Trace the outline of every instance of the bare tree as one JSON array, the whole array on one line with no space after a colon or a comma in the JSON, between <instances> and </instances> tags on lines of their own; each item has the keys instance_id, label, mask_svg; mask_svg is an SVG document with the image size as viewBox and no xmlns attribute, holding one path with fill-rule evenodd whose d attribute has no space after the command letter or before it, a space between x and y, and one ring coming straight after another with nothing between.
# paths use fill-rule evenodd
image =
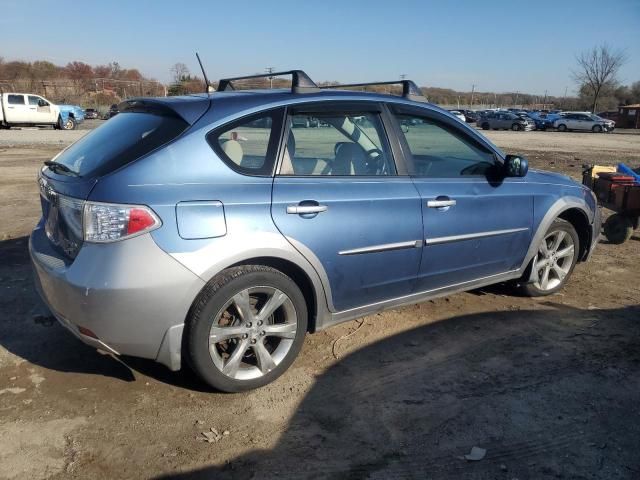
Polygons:
<instances>
[{"instance_id":1,"label":"bare tree","mask_svg":"<svg viewBox=\"0 0 640 480\"><path fill-rule=\"evenodd\" d=\"M177 63L171 67L170 71L173 75L174 83L179 83L186 77L190 75L190 72L187 66L183 63Z\"/></svg>"},{"instance_id":2,"label":"bare tree","mask_svg":"<svg viewBox=\"0 0 640 480\"><path fill-rule=\"evenodd\" d=\"M596 112L599 97L604 88L613 87L617 84L617 80L616 76L621 66L627 61L627 54L622 50L610 48L606 43L595 47L588 51L583 52L575 58L578 64L578 70L573 72L573 76L576 82L582 87L586 87L592 93L593 101L592 112Z\"/></svg>"}]
</instances>

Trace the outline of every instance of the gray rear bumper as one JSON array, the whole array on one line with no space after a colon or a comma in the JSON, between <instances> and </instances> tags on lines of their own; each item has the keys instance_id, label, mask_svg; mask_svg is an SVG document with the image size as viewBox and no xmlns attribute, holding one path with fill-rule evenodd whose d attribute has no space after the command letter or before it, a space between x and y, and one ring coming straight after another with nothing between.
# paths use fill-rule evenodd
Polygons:
<instances>
[{"instance_id":1,"label":"gray rear bumper","mask_svg":"<svg viewBox=\"0 0 640 480\"><path fill-rule=\"evenodd\" d=\"M70 262L52 249L42 227L37 227L32 233L29 243L29 248L35 275L36 286L43 300L59 321L85 343L107 351L157 360L174 370L180 369L180 348L182 327L193 300L204 285L204 281L176 261L157 246L150 235L143 235L123 241L105 244L85 244L74 261ZM88 329L96 335L97 339L80 333L79 326Z\"/></svg>"}]
</instances>

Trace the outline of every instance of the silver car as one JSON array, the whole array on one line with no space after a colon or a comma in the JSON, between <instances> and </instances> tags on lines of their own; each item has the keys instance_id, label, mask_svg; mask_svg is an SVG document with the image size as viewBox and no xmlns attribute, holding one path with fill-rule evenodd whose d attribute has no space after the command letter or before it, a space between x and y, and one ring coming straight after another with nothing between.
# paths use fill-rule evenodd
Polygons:
<instances>
[{"instance_id":1,"label":"silver car","mask_svg":"<svg viewBox=\"0 0 640 480\"><path fill-rule=\"evenodd\" d=\"M516 131L529 131L535 129L535 122L530 119L522 118L510 112L491 112L482 117L480 125L484 130L495 129L510 129Z\"/></svg>"},{"instance_id":2,"label":"silver car","mask_svg":"<svg viewBox=\"0 0 640 480\"><path fill-rule=\"evenodd\" d=\"M615 126L615 121L604 119L593 114L585 113L572 113L570 112L555 121L553 127L560 131L575 130L591 131L595 133L610 132L614 130Z\"/></svg>"}]
</instances>

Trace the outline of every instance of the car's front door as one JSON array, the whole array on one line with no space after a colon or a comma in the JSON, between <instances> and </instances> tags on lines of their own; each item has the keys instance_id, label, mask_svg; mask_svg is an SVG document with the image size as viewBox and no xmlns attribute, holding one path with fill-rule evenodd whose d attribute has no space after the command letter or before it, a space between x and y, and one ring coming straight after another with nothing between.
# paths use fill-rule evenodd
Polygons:
<instances>
[{"instance_id":1,"label":"car's front door","mask_svg":"<svg viewBox=\"0 0 640 480\"><path fill-rule=\"evenodd\" d=\"M289 110L279 168L273 184L272 203L272 217L278 228L297 249L324 275L330 289L327 293L333 310L341 311L409 294L414 287L422 251L422 218L420 197L411 179L396 167L391 143L396 139L387 137L384 115L379 105L370 103L345 105L337 103L329 107L301 106ZM318 118L317 128L296 128L304 117Z\"/></svg>"},{"instance_id":2,"label":"car's front door","mask_svg":"<svg viewBox=\"0 0 640 480\"><path fill-rule=\"evenodd\" d=\"M48 102L41 97L33 95L28 95L28 107L30 111L30 115L32 123L38 123L45 124L54 122L51 106Z\"/></svg>"},{"instance_id":3,"label":"car's front door","mask_svg":"<svg viewBox=\"0 0 640 480\"><path fill-rule=\"evenodd\" d=\"M491 277L519 269L524 259L532 234L533 199L521 178L505 178L502 174L501 161L491 149L465 128L436 112L428 113L409 108L395 110L399 124L411 124L402 128L406 144L403 150L409 153L408 165L415 184L422 198L425 249L422 256L417 285L419 291L435 290Z\"/></svg>"}]
</instances>

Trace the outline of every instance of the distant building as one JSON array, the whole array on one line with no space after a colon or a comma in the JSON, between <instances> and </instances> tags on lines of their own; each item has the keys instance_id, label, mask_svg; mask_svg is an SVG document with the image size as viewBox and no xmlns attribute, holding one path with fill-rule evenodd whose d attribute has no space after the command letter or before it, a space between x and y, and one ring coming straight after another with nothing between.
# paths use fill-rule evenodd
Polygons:
<instances>
[{"instance_id":1,"label":"distant building","mask_svg":"<svg viewBox=\"0 0 640 480\"><path fill-rule=\"evenodd\" d=\"M633 105L618 106L618 118L616 122L616 128L629 128L640 129L640 104L631 104Z\"/></svg>"}]
</instances>

